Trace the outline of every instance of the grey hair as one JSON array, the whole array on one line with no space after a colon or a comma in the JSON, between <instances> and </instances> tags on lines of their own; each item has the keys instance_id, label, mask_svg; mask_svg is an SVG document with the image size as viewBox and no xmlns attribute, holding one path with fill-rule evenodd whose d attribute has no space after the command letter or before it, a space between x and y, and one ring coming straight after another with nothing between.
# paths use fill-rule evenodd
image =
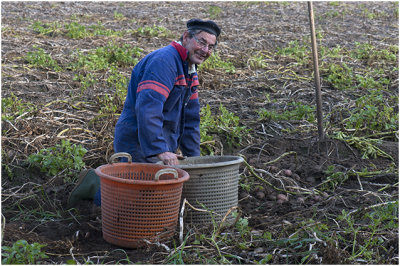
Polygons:
<instances>
[{"instance_id":1,"label":"grey hair","mask_svg":"<svg viewBox=\"0 0 400 266\"><path fill-rule=\"evenodd\" d=\"M191 29L188 29L187 31L189 35L190 38L194 38L192 37L202 32L204 31L200 29L194 29L196 30ZM183 40L183 34L182 34L179 40L182 44ZM215 44L216 46L218 42L217 39Z\"/></svg>"}]
</instances>

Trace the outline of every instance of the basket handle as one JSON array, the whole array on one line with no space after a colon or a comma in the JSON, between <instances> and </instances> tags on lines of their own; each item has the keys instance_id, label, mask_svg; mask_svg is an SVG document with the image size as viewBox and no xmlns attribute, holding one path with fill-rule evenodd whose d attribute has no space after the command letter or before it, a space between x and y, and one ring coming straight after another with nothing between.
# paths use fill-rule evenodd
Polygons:
<instances>
[{"instance_id":1,"label":"basket handle","mask_svg":"<svg viewBox=\"0 0 400 266\"><path fill-rule=\"evenodd\" d=\"M120 153L116 153L111 156L109 160L112 165L114 163L116 158L125 157L129 158L128 159L128 162L131 163L132 161L132 157L129 153L123 152L118 152Z\"/></svg>"},{"instance_id":2,"label":"basket handle","mask_svg":"<svg viewBox=\"0 0 400 266\"><path fill-rule=\"evenodd\" d=\"M164 174L173 174L175 179L179 178L178 177L178 173L175 169L169 168L166 168L162 169L157 172L156 172L155 176L155 180L158 181L160 176Z\"/></svg>"}]
</instances>

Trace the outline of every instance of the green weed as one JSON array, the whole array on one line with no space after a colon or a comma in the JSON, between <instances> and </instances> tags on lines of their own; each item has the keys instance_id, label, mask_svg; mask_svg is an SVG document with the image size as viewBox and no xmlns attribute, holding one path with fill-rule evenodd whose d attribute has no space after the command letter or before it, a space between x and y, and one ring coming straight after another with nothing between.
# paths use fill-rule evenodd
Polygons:
<instances>
[{"instance_id":1,"label":"green weed","mask_svg":"<svg viewBox=\"0 0 400 266\"><path fill-rule=\"evenodd\" d=\"M267 110L263 108L258 111L260 121L261 120L270 120L274 121L285 120L305 120L310 122L314 122L315 120L315 106L306 105L299 102L292 102L288 104L290 110L285 110L284 112L280 113L272 110L272 111Z\"/></svg>"},{"instance_id":2,"label":"green weed","mask_svg":"<svg viewBox=\"0 0 400 266\"><path fill-rule=\"evenodd\" d=\"M114 11L114 18L119 21L126 19L125 18L125 16L123 14L116 11Z\"/></svg>"},{"instance_id":3,"label":"green weed","mask_svg":"<svg viewBox=\"0 0 400 266\"><path fill-rule=\"evenodd\" d=\"M246 237L248 237L251 233L251 227L249 226L249 222L247 218L239 218L235 224L235 228L239 231L240 236L244 242L240 243L238 243L241 248L247 249L248 247L247 248L248 242L247 244ZM233 212L232 214L236 219L239 214L237 212Z\"/></svg>"},{"instance_id":4,"label":"green weed","mask_svg":"<svg viewBox=\"0 0 400 266\"><path fill-rule=\"evenodd\" d=\"M81 86L80 87L80 91L82 95L88 88L89 88L93 86L96 82L96 80L94 74L90 73L85 74L87 75L81 74L75 74L73 80L81 81L80 82Z\"/></svg>"},{"instance_id":5,"label":"green weed","mask_svg":"<svg viewBox=\"0 0 400 266\"><path fill-rule=\"evenodd\" d=\"M329 67L328 73L326 79L334 88L341 90L349 89L353 87L353 70L349 67L348 67L346 63L342 63L341 65L339 64L331 64Z\"/></svg>"},{"instance_id":6,"label":"green weed","mask_svg":"<svg viewBox=\"0 0 400 266\"><path fill-rule=\"evenodd\" d=\"M211 114L211 110L209 105L207 103L207 106L203 107L200 112L201 121L200 124L200 128L201 142L209 142L214 139L213 135L217 135L222 141L224 146L227 146L228 149L232 149L234 147L238 147L242 142L244 137L248 135L249 131L245 126L239 126L240 119L235 115L227 110L221 103L219 107L220 114L215 116ZM213 145L206 144L202 149L202 154L213 154Z\"/></svg>"},{"instance_id":7,"label":"green weed","mask_svg":"<svg viewBox=\"0 0 400 266\"><path fill-rule=\"evenodd\" d=\"M222 10L220 7L214 5L210 5L208 9L208 12L209 16L211 19L215 19L221 14Z\"/></svg>"},{"instance_id":8,"label":"green weed","mask_svg":"<svg viewBox=\"0 0 400 266\"><path fill-rule=\"evenodd\" d=\"M263 54L258 54L260 55L256 55L249 57L251 58L247 61L247 65L252 69L262 69L267 67L268 65L266 61L265 60L267 56Z\"/></svg>"},{"instance_id":9,"label":"green weed","mask_svg":"<svg viewBox=\"0 0 400 266\"><path fill-rule=\"evenodd\" d=\"M309 45L302 45L296 40L294 41L290 41L286 47L282 48L278 48L277 54L279 55L286 56L293 59L301 65L305 64L310 61L310 50Z\"/></svg>"},{"instance_id":10,"label":"green weed","mask_svg":"<svg viewBox=\"0 0 400 266\"><path fill-rule=\"evenodd\" d=\"M67 31L66 35L70 38L75 39L82 39L93 35L85 28L87 27L77 22L73 21L73 22L64 24L64 27Z\"/></svg>"},{"instance_id":11,"label":"green weed","mask_svg":"<svg viewBox=\"0 0 400 266\"><path fill-rule=\"evenodd\" d=\"M62 28L60 24L56 21L51 23L44 23L40 21L35 21L31 27L32 29L41 35L54 36L62 32L61 29Z\"/></svg>"},{"instance_id":12,"label":"green weed","mask_svg":"<svg viewBox=\"0 0 400 266\"><path fill-rule=\"evenodd\" d=\"M327 166L327 170L325 170L325 175L328 175L322 183L318 185L320 187L321 191L335 191L337 187L338 187L344 183L348 178L348 177L347 173L339 171L336 171L334 165Z\"/></svg>"},{"instance_id":13,"label":"green weed","mask_svg":"<svg viewBox=\"0 0 400 266\"><path fill-rule=\"evenodd\" d=\"M394 12L396 19L399 19L399 3L397 2L392 2L393 8L394 8Z\"/></svg>"},{"instance_id":14,"label":"green weed","mask_svg":"<svg viewBox=\"0 0 400 266\"><path fill-rule=\"evenodd\" d=\"M32 221L38 221L42 223L54 221L62 219L62 216L59 210L52 212L44 209L41 203L35 198L37 197L32 197L31 199L30 197L31 204L32 206L26 207L25 206L22 201L17 203L17 207L19 211L17 215L16 215L9 220L11 221L25 221L23 222ZM34 204L39 207L34 207L33 208L32 199L37 200Z\"/></svg>"},{"instance_id":15,"label":"green weed","mask_svg":"<svg viewBox=\"0 0 400 266\"><path fill-rule=\"evenodd\" d=\"M216 229L215 224L213 230L211 237L205 234L195 234L193 242L189 242L191 236L188 232L182 244L177 248L174 242L174 249L168 256L165 260L163 264L172 264L176 265L191 264L219 264L223 261L228 262L222 254L221 255L220 249L218 244L215 240L216 236L215 235ZM199 246L203 244L211 244L218 254L212 258L209 258L209 254L204 255L202 251L197 248Z\"/></svg>"},{"instance_id":16,"label":"green weed","mask_svg":"<svg viewBox=\"0 0 400 266\"><path fill-rule=\"evenodd\" d=\"M84 70L93 71L104 70L109 69L112 65L119 66L128 66L132 67L138 63L138 58L143 50L137 47L133 47L128 44L124 44L122 47L117 45L116 43L110 42L107 46L98 48L94 50L89 51L85 56L78 50L75 56L77 60L72 64L72 68L78 70Z\"/></svg>"},{"instance_id":17,"label":"green weed","mask_svg":"<svg viewBox=\"0 0 400 266\"><path fill-rule=\"evenodd\" d=\"M379 249L385 249L382 244L386 241L379 232L385 230L393 230L398 228L398 200L394 203L386 203L375 206L360 217L353 217L358 214L353 214L344 210L342 212L337 218L337 220L344 223L343 227L344 232L339 235L339 240L349 248L351 252L348 262L355 262L361 259L370 263L378 263L380 258L375 255Z\"/></svg>"},{"instance_id":18,"label":"green weed","mask_svg":"<svg viewBox=\"0 0 400 266\"><path fill-rule=\"evenodd\" d=\"M274 239L269 241L265 241L267 246L272 246L278 249L284 250L286 254L291 254L292 260L294 260L298 263L295 264L309 264L312 260L312 254L318 254L319 249L314 246L317 241L315 237L308 236L310 235L305 232L302 234L296 234L288 238L284 238Z\"/></svg>"},{"instance_id":19,"label":"green weed","mask_svg":"<svg viewBox=\"0 0 400 266\"><path fill-rule=\"evenodd\" d=\"M42 259L48 258L48 256L40 249L46 246L38 243L29 244L26 240L19 240L14 243L12 247L2 246L2 264L36 264Z\"/></svg>"},{"instance_id":20,"label":"green weed","mask_svg":"<svg viewBox=\"0 0 400 266\"><path fill-rule=\"evenodd\" d=\"M376 144L382 143L382 139L374 139L370 138L362 137L349 136L344 133L340 131L333 136L333 138L344 141L351 145L355 147L362 152L362 159L377 158L378 156L391 159L392 160L394 160L391 156L376 146Z\"/></svg>"},{"instance_id":21,"label":"green weed","mask_svg":"<svg viewBox=\"0 0 400 266\"><path fill-rule=\"evenodd\" d=\"M245 181L245 182L242 183L241 181L240 184L239 184L241 188L248 192L252 191L251 190L252 184L249 183Z\"/></svg>"},{"instance_id":22,"label":"green weed","mask_svg":"<svg viewBox=\"0 0 400 266\"><path fill-rule=\"evenodd\" d=\"M381 89L386 88L390 83L390 81L383 72L383 69L376 69L364 68L362 74L355 74L352 68L348 67L346 63L340 64L331 64L325 74L325 78L323 78L333 86L331 87L341 90L347 90L356 88L363 89Z\"/></svg>"},{"instance_id":23,"label":"green weed","mask_svg":"<svg viewBox=\"0 0 400 266\"><path fill-rule=\"evenodd\" d=\"M25 57L25 59L31 66L41 68L48 69L56 71L61 71L62 69L52 57L44 51L45 50L34 45L33 47L37 50L36 51L28 52Z\"/></svg>"},{"instance_id":24,"label":"green weed","mask_svg":"<svg viewBox=\"0 0 400 266\"><path fill-rule=\"evenodd\" d=\"M8 180L13 180L13 179L15 176L13 171L11 167L10 166L10 159L7 153L4 149L1 149L1 165L2 169L1 169L4 179L6 176L10 179ZM3 137L5 135L7 135L3 133Z\"/></svg>"},{"instance_id":25,"label":"green weed","mask_svg":"<svg viewBox=\"0 0 400 266\"><path fill-rule=\"evenodd\" d=\"M399 96L392 96L388 99L384 97L382 90L369 90L367 94L358 98L355 102L355 107L350 111L350 115L342 121L346 129L366 130L369 132L393 130L398 130L398 115L395 111L393 106L395 106Z\"/></svg>"},{"instance_id":26,"label":"green weed","mask_svg":"<svg viewBox=\"0 0 400 266\"><path fill-rule=\"evenodd\" d=\"M89 37L98 36L124 36L130 30L120 31L115 31L111 29L106 29L99 20L95 25L86 26L75 21L69 22L71 23L66 23L62 26L59 22L45 23L39 21L35 21L31 27L33 30L41 35L53 36L61 34L73 39L81 39ZM116 13L119 18L118 14L120 13Z\"/></svg>"},{"instance_id":27,"label":"green weed","mask_svg":"<svg viewBox=\"0 0 400 266\"><path fill-rule=\"evenodd\" d=\"M199 65L199 70L206 70L221 69L225 71L227 73L234 73L236 72L236 68L234 66L232 62L227 61L227 62L222 60L218 54L217 52L214 52L206 61Z\"/></svg>"},{"instance_id":28,"label":"green weed","mask_svg":"<svg viewBox=\"0 0 400 266\"><path fill-rule=\"evenodd\" d=\"M58 144L54 147L46 148L42 149L36 154L31 154L28 158L28 162L31 166L39 168L41 171L46 173L52 176L56 175L65 169L67 176L65 180L66 182L70 181L70 177L76 175L76 172L78 172L86 165L83 161L83 156L86 154L87 150L80 145L72 144L67 140L62 139L60 144Z\"/></svg>"},{"instance_id":29,"label":"green weed","mask_svg":"<svg viewBox=\"0 0 400 266\"><path fill-rule=\"evenodd\" d=\"M188 233L185 237L183 242L180 247L182 248L178 249L177 248L175 242L174 245L174 251L170 254L168 256L165 260L165 264L182 265L186 264L184 260L186 254L184 250L184 246L185 247L189 237L189 235Z\"/></svg>"},{"instance_id":30,"label":"green weed","mask_svg":"<svg viewBox=\"0 0 400 266\"><path fill-rule=\"evenodd\" d=\"M381 13L371 12L366 8L364 8L363 11L363 15L370 20L371 20L375 19L384 15L384 13Z\"/></svg>"},{"instance_id":31,"label":"green weed","mask_svg":"<svg viewBox=\"0 0 400 266\"><path fill-rule=\"evenodd\" d=\"M10 97L3 97L1 100L1 119L4 120L13 121L18 117L22 116L22 115L30 113L36 110L37 106L32 103L28 102L24 102L16 96L15 96L12 91Z\"/></svg>"},{"instance_id":32,"label":"green weed","mask_svg":"<svg viewBox=\"0 0 400 266\"><path fill-rule=\"evenodd\" d=\"M322 59L320 60L327 59L339 59L345 55L347 53L346 50L339 45L334 46L336 47L330 48L323 46L319 46L319 57ZM322 62L322 66L323 64L325 62Z\"/></svg>"},{"instance_id":33,"label":"green weed","mask_svg":"<svg viewBox=\"0 0 400 266\"><path fill-rule=\"evenodd\" d=\"M364 89L381 89L385 86L386 88L388 84L389 86L390 80L386 78L379 78L377 81L375 77L371 76L370 77L370 73L365 73L367 74L361 75L357 74L355 77L357 84L357 88Z\"/></svg>"},{"instance_id":34,"label":"green weed","mask_svg":"<svg viewBox=\"0 0 400 266\"><path fill-rule=\"evenodd\" d=\"M148 26L140 27L133 33L140 35L138 36L147 37L167 37L171 35L170 31L164 27L162 26L158 26L154 25L152 26Z\"/></svg>"},{"instance_id":35,"label":"green weed","mask_svg":"<svg viewBox=\"0 0 400 266\"><path fill-rule=\"evenodd\" d=\"M362 89L376 89L387 88L390 83L390 79L388 78L391 74L386 73L385 66L389 63L398 61L398 46L393 45L385 49L380 49L368 43L361 43L355 42L355 48L350 51L339 46L333 48L329 48L322 46L320 48L320 56L322 61L321 66L321 72L324 80L331 84L332 87L340 90L344 90L357 88ZM350 58L345 62L352 61L363 65L363 67L358 69L349 66L345 63L331 63L332 59L343 61L343 58ZM374 67L370 66L374 63Z\"/></svg>"},{"instance_id":36,"label":"green weed","mask_svg":"<svg viewBox=\"0 0 400 266\"><path fill-rule=\"evenodd\" d=\"M126 31L115 31L111 29L107 29L102 25L100 21L98 21L97 24L89 26L89 31L95 36L117 36L121 37L125 35L128 32Z\"/></svg>"},{"instance_id":37,"label":"green weed","mask_svg":"<svg viewBox=\"0 0 400 266\"><path fill-rule=\"evenodd\" d=\"M107 85L111 87L114 92L113 96L109 94L98 98L100 103L101 108L99 112L101 114L114 114L122 111L123 104L125 100L127 93L127 89L129 78L120 73L116 67L112 66L110 70L111 73L107 79Z\"/></svg>"},{"instance_id":38,"label":"green weed","mask_svg":"<svg viewBox=\"0 0 400 266\"><path fill-rule=\"evenodd\" d=\"M361 43L355 42L356 48L351 51L351 55L353 59L354 58L362 60L386 60L392 62L396 62L398 57L398 46L392 45L385 49L379 49L372 45L373 44L365 43Z\"/></svg>"},{"instance_id":39,"label":"green weed","mask_svg":"<svg viewBox=\"0 0 400 266\"><path fill-rule=\"evenodd\" d=\"M335 10L330 10L326 12L325 15L329 18L334 18L340 16L340 15L339 11Z\"/></svg>"}]
</instances>

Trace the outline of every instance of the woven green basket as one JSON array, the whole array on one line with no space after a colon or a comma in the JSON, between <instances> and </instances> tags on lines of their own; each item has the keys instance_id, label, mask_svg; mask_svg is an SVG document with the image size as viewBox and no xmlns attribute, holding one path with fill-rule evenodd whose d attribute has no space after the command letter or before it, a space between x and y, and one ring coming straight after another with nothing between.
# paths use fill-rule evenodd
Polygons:
<instances>
[{"instance_id":1,"label":"woven green basket","mask_svg":"<svg viewBox=\"0 0 400 266\"><path fill-rule=\"evenodd\" d=\"M189 173L190 179L183 184L182 199L186 198L189 203L196 208L208 210L210 212L203 212L190 208L186 208L186 215L184 218L185 222L200 224L207 224L212 223L212 218L216 222L220 222L232 207L237 207L238 203L239 169L240 164L243 162L243 158L236 156L200 156L196 157L190 157L180 161L180 165L176 166ZM234 222L234 218L231 214L224 220L228 223Z\"/></svg>"}]
</instances>

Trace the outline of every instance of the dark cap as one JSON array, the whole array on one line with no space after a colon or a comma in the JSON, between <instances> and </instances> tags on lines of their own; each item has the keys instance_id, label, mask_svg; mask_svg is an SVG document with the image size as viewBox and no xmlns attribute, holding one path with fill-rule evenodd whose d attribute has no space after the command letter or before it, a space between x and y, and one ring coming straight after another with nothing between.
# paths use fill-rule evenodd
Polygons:
<instances>
[{"instance_id":1,"label":"dark cap","mask_svg":"<svg viewBox=\"0 0 400 266\"><path fill-rule=\"evenodd\" d=\"M187 23L187 28L190 30L194 30L199 29L207 32L216 36L217 37L219 36L221 31L217 24L214 22L210 20L204 21L200 19L190 19Z\"/></svg>"}]
</instances>

